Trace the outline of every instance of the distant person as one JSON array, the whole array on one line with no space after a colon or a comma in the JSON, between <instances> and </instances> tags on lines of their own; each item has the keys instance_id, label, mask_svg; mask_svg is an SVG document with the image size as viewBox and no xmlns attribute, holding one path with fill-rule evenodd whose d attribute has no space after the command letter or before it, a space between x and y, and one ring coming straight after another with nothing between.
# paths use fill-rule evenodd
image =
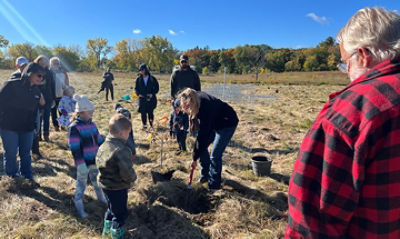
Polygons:
<instances>
[{"instance_id":1,"label":"distant person","mask_svg":"<svg viewBox=\"0 0 400 239\"><path fill-rule=\"evenodd\" d=\"M230 105L204 92L198 92L190 88L188 88L178 95L182 109L189 114L191 132L197 128L198 132L193 151L191 168L196 168L198 159L200 159L201 170L200 175L200 183L208 182L209 189L220 189L222 168L222 156L235 131L239 121L235 111ZM211 159L208 150L209 143L214 142L211 150Z\"/></svg>"},{"instance_id":2,"label":"distant person","mask_svg":"<svg viewBox=\"0 0 400 239\"><path fill-rule=\"evenodd\" d=\"M106 101L108 101L108 96L110 90L111 95L111 99L114 100L114 95L113 86L112 81L113 83L114 77L112 73L111 74L111 69L112 68L108 67L106 72L103 75L103 81L102 81L100 90L97 92L99 93L104 90L106 90Z\"/></svg>"},{"instance_id":3,"label":"distant person","mask_svg":"<svg viewBox=\"0 0 400 239\"><path fill-rule=\"evenodd\" d=\"M53 76L55 83L55 104L52 105L51 115L52 117L52 122L55 129L55 131L59 131L60 129L57 119L60 115L60 112L57 111L59 102L62 98L64 89L69 85L69 78L67 72L61 67L61 63L59 58L57 57L52 57L50 60L50 69L53 74Z\"/></svg>"},{"instance_id":4,"label":"distant person","mask_svg":"<svg viewBox=\"0 0 400 239\"><path fill-rule=\"evenodd\" d=\"M400 127L400 16L397 12L375 7L360 9L338 33L337 38L339 42L342 63L341 68L350 77L350 82L345 88L330 95L329 100L324 106L302 142L289 184L288 209L288 222L285 238L400 238L400 162L399 157Z\"/></svg>"},{"instance_id":5,"label":"distant person","mask_svg":"<svg viewBox=\"0 0 400 239\"><path fill-rule=\"evenodd\" d=\"M197 91L201 91L201 88L200 79L196 71L192 70L190 67L189 61L189 57L186 55L181 55L180 58L180 69L173 71L173 72L170 79L171 93L171 98L174 99L176 98L178 93L187 88L189 88L193 89Z\"/></svg>"},{"instance_id":6,"label":"distant person","mask_svg":"<svg viewBox=\"0 0 400 239\"><path fill-rule=\"evenodd\" d=\"M107 204L102 191L97 182L98 169L95 163L96 155L99 147L103 142L104 140L99 133L96 124L92 122L92 119L95 108L91 101L86 96L74 95L74 100L76 100L75 112L71 119L72 121L68 129L68 143L74 159L77 170L76 188L74 198L74 204L81 218L85 218L89 215L84 210L83 200L84 192L86 188L88 175L94 188L99 201Z\"/></svg>"},{"instance_id":7,"label":"distant person","mask_svg":"<svg viewBox=\"0 0 400 239\"><path fill-rule=\"evenodd\" d=\"M51 108L56 98L55 93L55 84L54 77L49 68L49 60L45 55L40 55L33 61L39 64L45 69L46 73L43 80L39 86L39 88L44 96L45 104L43 107L40 107L41 114L40 121L40 129L38 133L34 139L37 143L33 143L38 145L38 142L41 138L41 133L43 130L43 137L46 142L50 141L49 137L50 119Z\"/></svg>"},{"instance_id":8,"label":"distant person","mask_svg":"<svg viewBox=\"0 0 400 239\"><path fill-rule=\"evenodd\" d=\"M135 159L136 153L136 147L133 132L133 126L127 141L126 144L130 149L132 153L131 159L132 161ZM115 106L116 113L122 114L130 120L131 120L131 114L129 110L123 107L118 103Z\"/></svg>"},{"instance_id":9,"label":"distant person","mask_svg":"<svg viewBox=\"0 0 400 239\"><path fill-rule=\"evenodd\" d=\"M29 62L25 57L21 56L16 59L16 65L15 65L17 70L14 72L12 74L10 78L11 79L15 79L20 78L23 70Z\"/></svg>"},{"instance_id":10,"label":"distant person","mask_svg":"<svg viewBox=\"0 0 400 239\"><path fill-rule=\"evenodd\" d=\"M186 143L187 131L189 127L189 122L188 115L181 110L180 103L179 99L176 99L173 104L173 111L171 112L169 124L170 128L170 135L176 137L179 148L176 154L178 155L179 154L186 151Z\"/></svg>"},{"instance_id":11,"label":"distant person","mask_svg":"<svg viewBox=\"0 0 400 239\"><path fill-rule=\"evenodd\" d=\"M136 81L135 87L135 91L138 96L138 111L141 115L142 125L143 129L147 129L147 117L151 128L153 126L154 116L153 112L157 105L157 100L156 95L159 90L159 85L157 79L151 75L146 65L147 64L141 64L139 68L139 75Z\"/></svg>"},{"instance_id":12,"label":"distant person","mask_svg":"<svg viewBox=\"0 0 400 239\"><path fill-rule=\"evenodd\" d=\"M128 195L128 191L132 186L137 177L133 167L133 163L131 159L132 152L126 144L132 130L132 126L130 120L122 114L116 114L109 120L109 134L104 142L100 147L96 161L99 170L98 183L106 195L108 207L104 219L104 226L102 234L103 238L111 235L112 238L124 238L124 228L125 220L128 215L127 203Z\"/></svg>"},{"instance_id":13,"label":"distant person","mask_svg":"<svg viewBox=\"0 0 400 239\"><path fill-rule=\"evenodd\" d=\"M57 119L63 130L67 130L68 126L71 122L70 123L71 117L72 115L75 110L76 102L73 98L73 96L75 93L75 89L71 86L67 86L64 91L64 94L60 101L58 106L58 110L61 114L61 116Z\"/></svg>"},{"instance_id":14,"label":"distant person","mask_svg":"<svg viewBox=\"0 0 400 239\"><path fill-rule=\"evenodd\" d=\"M45 71L38 63L29 63L23 70L20 78L12 78L5 82L0 89L0 129L4 150L4 170L6 174L11 177L18 177L18 168L16 158L18 153L20 157L20 163L19 167L21 175L25 178L33 182L33 175L31 167L31 151L38 111L39 103L41 97L41 93L38 86L44 78Z\"/></svg>"}]
</instances>

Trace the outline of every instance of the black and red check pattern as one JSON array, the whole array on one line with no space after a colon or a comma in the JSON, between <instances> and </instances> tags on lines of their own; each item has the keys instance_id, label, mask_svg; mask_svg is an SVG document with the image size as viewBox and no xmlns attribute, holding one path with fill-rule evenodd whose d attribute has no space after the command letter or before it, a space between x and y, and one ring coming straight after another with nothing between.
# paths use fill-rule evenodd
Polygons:
<instances>
[{"instance_id":1,"label":"black and red check pattern","mask_svg":"<svg viewBox=\"0 0 400 239\"><path fill-rule=\"evenodd\" d=\"M352 82L341 91L331 94L328 101L320 112L303 141L300 150L289 185L289 217L285 235L286 238L400 238L400 62L386 61L378 65L371 71Z\"/></svg>"}]
</instances>

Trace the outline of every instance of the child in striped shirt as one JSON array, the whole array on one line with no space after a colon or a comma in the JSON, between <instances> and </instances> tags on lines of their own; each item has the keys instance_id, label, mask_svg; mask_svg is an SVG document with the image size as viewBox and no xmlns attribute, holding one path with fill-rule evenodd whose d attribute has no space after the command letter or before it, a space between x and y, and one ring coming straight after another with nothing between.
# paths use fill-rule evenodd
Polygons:
<instances>
[{"instance_id":1,"label":"child in striped shirt","mask_svg":"<svg viewBox=\"0 0 400 239\"><path fill-rule=\"evenodd\" d=\"M88 175L97 195L98 200L106 204L107 204L102 191L100 187L98 186L97 181L98 170L95 161L96 155L99 147L104 141L97 128L95 123L91 122L95 107L86 96L73 95L74 100L76 100L75 112L71 120L72 121L68 128L68 143L72 153L77 169L77 176L76 189L74 199L75 206L80 216L84 218L88 216L84 209L82 198L83 198Z\"/></svg>"}]
</instances>

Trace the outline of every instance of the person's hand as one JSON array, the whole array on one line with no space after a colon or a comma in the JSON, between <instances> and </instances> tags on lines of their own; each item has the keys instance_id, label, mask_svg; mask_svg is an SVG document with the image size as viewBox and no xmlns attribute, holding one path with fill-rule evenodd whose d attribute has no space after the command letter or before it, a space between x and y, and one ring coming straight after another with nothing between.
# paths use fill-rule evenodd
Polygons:
<instances>
[{"instance_id":1,"label":"person's hand","mask_svg":"<svg viewBox=\"0 0 400 239\"><path fill-rule=\"evenodd\" d=\"M135 155L131 155L131 157L130 158L132 162L134 161L135 157Z\"/></svg>"},{"instance_id":2,"label":"person's hand","mask_svg":"<svg viewBox=\"0 0 400 239\"><path fill-rule=\"evenodd\" d=\"M143 98L144 96L140 94L138 96L139 98Z\"/></svg>"},{"instance_id":3,"label":"person's hand","mask_svg":"<svg viewBox=\"0 0 400 239\"><path fill-rule=\"evenodd\" d=\"M193 169L194 170L197 166L197 160L192 160L191 165L191 169Z\"/></svg>"}]
</instances>

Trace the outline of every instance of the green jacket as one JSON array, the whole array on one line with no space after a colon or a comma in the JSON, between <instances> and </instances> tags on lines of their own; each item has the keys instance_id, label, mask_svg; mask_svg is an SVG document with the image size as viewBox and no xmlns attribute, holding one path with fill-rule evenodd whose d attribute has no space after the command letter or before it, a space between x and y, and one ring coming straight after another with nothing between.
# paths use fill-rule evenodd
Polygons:
<instances>
[{"instance_id":1,"label":"green jacket","mask_svg":"<svg viewBox=\"0 0 400 239\"><path fill-rule=\"evenodd\" d=\"M133 184L137 177L135 172L133 168L133 164L130 158L132 154L130 149L126 145L124 140L117 138L108 135L105 142L101 145L98 151L96 158L96 164L99 170L98 181L99 185L103 188L109 190L116 190L129 189Z\"/></svg>"}]
</instances>

